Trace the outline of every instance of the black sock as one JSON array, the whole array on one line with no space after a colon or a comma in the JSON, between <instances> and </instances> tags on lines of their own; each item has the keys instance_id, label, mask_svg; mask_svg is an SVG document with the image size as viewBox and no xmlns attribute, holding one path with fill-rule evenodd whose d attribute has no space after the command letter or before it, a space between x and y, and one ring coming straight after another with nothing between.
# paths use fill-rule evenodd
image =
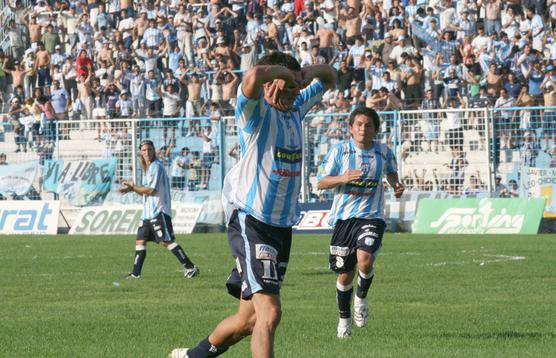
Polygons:
<instances>
[{"instance_id":1,"label":"black sock","mask_svg":"<svg viewBox=\"0 0 556 358\"><path fill-rule=\"evenodd\" d=\"M337 284L337 300L339 311L340 318L351 318L351 299L353 291L353 285L349 284L348 286L344 286L338 283Z\"/></svg>"},{"instance_id":2,"label":"black sock","mask_svg":"<svg viewBox=\"0 0 556 358\"><path fill-rule=\"evenodd\" d=\"M185 252L179 244L175 243L168 245L168 248L177 258L182 265L186 268L192 268L195 266L192 262L188 257Z\"/></svg>"},{"instance_id":3,"label":"black sock","mask_svg":"<svg viewBox=\"0 0 556 358\"><path fill-rule=\"evenodd\" d=\"M140 276L141 275L142 267L146 257L146 246L142 245L136 245L136 250L132 274L136 276Z\"/></svg>"},{"instance_id":4,"label":"black sock","mask_svg":"<svg viewBox=\"0 0 556 358\"><path fill-rule=\"evenodd\" d=\"M197 346L189 350L187 354L189 358L203 358L216 357L222 354L227 351L229 347L217 347L213 345L209 342L208 337L204 338Z\"/></svg>"},{"instance_id":5,"label":"black sock","mask_svg":"<svg viewBox=\"0 0 556 358\"><path fill-rule=\"evenodd\" d=\"M367 275L362 275L359 271L358 278L358 286L356 294L357 296L358 297L363 299L366 298L368 292L373 280L374 276L374 270L373 270Z\"/></svg>"}]
</instances>

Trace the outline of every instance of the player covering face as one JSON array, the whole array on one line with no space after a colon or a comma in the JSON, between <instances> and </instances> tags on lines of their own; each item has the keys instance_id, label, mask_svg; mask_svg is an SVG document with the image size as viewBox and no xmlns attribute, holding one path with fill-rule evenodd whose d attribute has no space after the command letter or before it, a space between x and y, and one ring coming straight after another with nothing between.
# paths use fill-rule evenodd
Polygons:
<instances>
[{"instance_id":1,"label":"player covering face","mask_svg":"<svg viewBox=\"0 0 556 358\"><path fill-rule=\"evenodd\" d=\"M303 140L301 122L309 110L320 101L324 92L335 85L336 71L327 65L316 65L302 68L292 56L276 52L262 58L257 65L246 73L238 90L237 103L235 115L240 139L241 160L228 172L224 181L223 196L228 227L228 240L236 265L226 283L229 293L240 300L237 313L222 320L211 334L192 348L176 348L170 353L172 358L216 357L247 336L251 335L251 352L253 357L274 357L274 335L281 318L280 287L285 275L290 253L292 226L299 217L299 198L301 183L302 147Z\"/></svg>"},{"instance_id":2,"label":"player covering face","mask_svg":"<svg viewBox=\"0 0 556 358\"><path fill-rule=\"evenodd\" d=\"M349 132L352 139L338 144L331 149L319 169L318 182L319 189L334 189L334 199L328 221L334 230L330 245L329 265L331 269L338 274L336 283L338 308L340 317L337 329L337 336L342 339L351 336L352 327L351 308L351 299L353 292L353 281L358 267L357 291L354 302L354 320L358 327L366 326L368 321L368 306L366 298L374 276L373 265L382 245L382 238L386 225L383 219L384 202L382 178L385 175L388 182L393 188L396 199L402 195L404 188L398 177L395 158L391 150L385 145L375 142L375 136L380 127L380 118L372 108L362 107L352 111L349 120Z\"/></svg>"}]
</instances>

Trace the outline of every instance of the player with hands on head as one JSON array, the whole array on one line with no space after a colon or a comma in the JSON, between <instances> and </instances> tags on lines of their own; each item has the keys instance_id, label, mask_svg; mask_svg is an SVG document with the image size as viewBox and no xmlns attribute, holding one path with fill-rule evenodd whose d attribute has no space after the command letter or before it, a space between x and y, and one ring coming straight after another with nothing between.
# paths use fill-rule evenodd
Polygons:
<instances>
[{"instance_id":1,"label":"player with hands on head","mask_svg":"<svg viewBox=\"0 0 556 358\"><path fill-rule=\"evenodd\" d=\"M255 67L247 71L238 89L237 104L235 114L240 140L241 157L224 179L223 199L227 220L228 241L237 264L227 281L228 292L239 300L238 312L221 321L211 334L192 349L176 348L169 355L173 358L216 357L247 336L251 335L251 353L254 358L274 357L274 336L281 318L280 288L287 268L290 252L293 226L299 218L300 208L298 201L300 194L302 166L302 120L310 109L321 100L325 91L333 87L336 82L336 71L328 65L315 65L302 68L292 56L279 52L274 52L261 58Z\"/></svg>"},{"instance_id":2,"label":"player with hands on head","mask_svg":"<svg viewBox=\"0 0 556 358\"><path fill-rule=\"evenodd\" d=\"M351 310L351 302L356 265L358 269L357 290L354 300L354 321L359 328L368 324L368 306L366 298L374 276L373 265L381 247L386 224L383 218L384 198L383 175L394 189L395 198L400 198L405 188L398 178L396 159L391 149L386 145L375 142L375 136L380 128L380 118L376 111L367 107L359 107L349 115L349 130L351 139L338 144L331 149L320 166L317 180L319 189L334 189L334 198L329 217L329 223L334 229L330 245L329 267L338 274L336 283L338 304L340 317L337 329L337 336L342 339L351 336L352 327Z\"/></svg>"},{"instance_id":3,"label":"player with hands on head","mask_svg":"<svg viewBox=\"0 0 556 358\"><path fill-rule=\"evenodd\" d=\"M148 241L153 241L165 247L174 254L184 268L184 277L189 278L197 276L200 272L186 254L182 247L176 242L171 219L171 199L170 182L162 161L157 158L154 143L150 140L143 140L140 144L140 161L143 169L142 186L137 185L131 180L123 180L119 191L124 194L133 192L143 196L143 207L142 220L137 232L136 243L136 250L133 268L126 278L131 279L140 277L142 269L146 256L146 245Z\"/></svg>"}]
</instances>

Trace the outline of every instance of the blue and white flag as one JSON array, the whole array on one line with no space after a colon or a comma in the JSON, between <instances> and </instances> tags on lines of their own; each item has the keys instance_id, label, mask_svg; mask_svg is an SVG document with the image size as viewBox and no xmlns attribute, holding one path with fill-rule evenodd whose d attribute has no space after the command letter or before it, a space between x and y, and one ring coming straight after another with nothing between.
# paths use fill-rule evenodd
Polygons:
<instances>
[{"instance_id":1,"label":"blue and white flag","mask_svg":"<svg viewBox=\"0 0 556 358\"><path fill-rule=\"evenodd\" d=\"M27 194L31 188L35 180L37 172L38 164L37 160L25 163L0 166L0 194L6 197L9 197L13 195L21 196Z\"/></svg>"},{"instance_id":2,"label":"blue and white flag","mask_svg":"<svg viewBox=\"0 0 556 358\"><path fill-rule=\"evenodd\" d=\"M110 191L115 174L116 162L115 158L106 160L65 161L61 160L47 160L44 167L43 190L58 193L75 206L81 206L98 205L102 204L105 198Z\"/></svg>"}]
</instances>

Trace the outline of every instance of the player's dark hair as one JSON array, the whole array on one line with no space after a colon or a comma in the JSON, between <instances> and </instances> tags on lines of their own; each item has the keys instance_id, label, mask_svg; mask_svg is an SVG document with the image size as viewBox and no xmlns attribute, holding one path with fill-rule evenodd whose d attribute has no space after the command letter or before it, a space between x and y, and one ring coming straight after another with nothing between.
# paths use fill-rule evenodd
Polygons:
<instances>
[{"instance_id":1,"label":"player's dark hair","mask_svg":"<svg viewBox=\"0 0 556 358\"><path fill-rule=\"evenodd\" d=\"M351 127L353 124L356 116L360 115L364 115L369 118L372 119L375 130L377 133L380 129L380 118L378 114L374 109L367 107L359 107L352 111L349 117L349 126Z\"/></svg>"},{"instance_id":2,"label":"player's dark hair","mask_svg":"<svg viewBox=\"0 0 556 358\"><path fill-rule=\"evenodd\" d=\"M295 58L288 54L276 51L262 57L257 63L257 65L268 65L266 66L274 65L278 65L283 66L293 71L300 71L301 67L299 63Z\"/></svg>"}]
</instances>

